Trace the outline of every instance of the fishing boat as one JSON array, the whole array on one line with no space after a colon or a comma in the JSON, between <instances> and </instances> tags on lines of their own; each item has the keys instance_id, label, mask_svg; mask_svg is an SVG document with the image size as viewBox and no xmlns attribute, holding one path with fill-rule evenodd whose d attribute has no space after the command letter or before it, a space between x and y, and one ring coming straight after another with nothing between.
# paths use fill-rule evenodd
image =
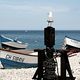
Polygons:
<instances>
[{"instance_id":1,"label":"fishing boat","mask_svg":"<svg viewBox=\"0 0 80 80\"><path fill-rule=\"evenodd\" d=\"M10 50L0 49L0 60L3 67L4 68L24 68L37 67L37 52L26 50Z\"/></svg>"},{"instance_id":2,"label":"fishing boat","mask_svg":"<svg viewBox=\"0 0 80 80\"><path fill-rule=\"evenodd\" d=\"M80 41L78 41L78 40L67 37L65 37L63 47L67 49L73 48L76 49L80 49Z\"/></svg>"},{"instance_id":3,"label":"fishing boat","mask_svg":"<svg viewBox=\"0 0 80 80\"><path fill-rule=\"evenodd\" d=\"M13 50L13 49L17 50L15 49L24 49L29 45L25 44L21 43L23 42L16 40L18 39L14 39L14 40L6 37L2 35L0 36L1 42L1 44L2 48L7 49Z\"/></svg>"}]
</instances>

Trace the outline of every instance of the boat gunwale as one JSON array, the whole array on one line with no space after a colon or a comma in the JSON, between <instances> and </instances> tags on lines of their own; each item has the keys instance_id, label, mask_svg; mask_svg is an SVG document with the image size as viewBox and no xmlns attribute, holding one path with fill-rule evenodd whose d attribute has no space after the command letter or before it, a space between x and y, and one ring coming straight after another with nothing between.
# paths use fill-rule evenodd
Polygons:
<instances>
[{"instance_id":1,"label":"boat gunwale","mask_svg":"<svg viewBox=\"0 0 80 80\"><path fill-rule=\"evenodd\" d=\"M1 42L1 44L6 46L16 48L24 49L28 46L27 45L19 43L14 42L9 42L11 41L7 42ZM15 44L22 45L21 47L19 46L17 46ZM13 43L11 46L10 44L12 43ZM16 46L12 46L14 45ZM8 44L8 43L9 43L9 44Z\"/></svg>"},{"instance_id":2,"label":"boat gunwale","mask_svg":"<svg viewBox=\"0 0 80 80\"><path fill-rule=\"evenodd\" d=\"M64 39L67 38L72 39L70 40L75 40L79 42L80 42L80 40L79 40L72 38L71 38L67 36L66 35Z\"/></svg>"},{"instance_id":3,"label":"boat gunwale","mask_svg":"<svg viewBox=\"0 0 80 80\"><path fill-rule=\"evenodd\" d=\"M30 53L34 53L35 52L30 52L25 54L25 53L18 52L13 50L9 50L0 48L0 50L10 52L19 54L26 55L30 56L37 57L37 55L30 55Z\"/></svg>"}]
</instances>

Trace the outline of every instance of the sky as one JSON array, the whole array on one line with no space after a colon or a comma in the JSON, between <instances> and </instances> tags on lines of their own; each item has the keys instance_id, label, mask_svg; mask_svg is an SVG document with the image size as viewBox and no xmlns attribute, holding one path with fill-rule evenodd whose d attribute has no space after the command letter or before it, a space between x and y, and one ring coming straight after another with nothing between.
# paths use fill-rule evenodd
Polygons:
<instances>
[{"instance_id":1,"label":"sky","mask_svg":"<svg viewBox=\"0 0 80 80\"><path fill-rule=\"evenodd\" d=\"M53 28L54 26L56 30L80 30L80 0L0 0L0 30L43 30L46 26L47 28L47 24L48 12L51 11L53 12L53 18L54 22L52 26Z\"/></svg>"}]
</instances>

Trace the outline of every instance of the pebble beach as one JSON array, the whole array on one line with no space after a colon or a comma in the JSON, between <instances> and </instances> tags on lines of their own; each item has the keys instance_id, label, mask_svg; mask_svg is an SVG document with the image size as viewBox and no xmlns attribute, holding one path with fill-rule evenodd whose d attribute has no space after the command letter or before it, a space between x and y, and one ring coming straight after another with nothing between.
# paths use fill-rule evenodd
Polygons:
<instances>
[{"instance_id":1,"label":"pebble beach","mask_svg":"<svg viewBox=\"0 0 80 80\"><path fill-rule=\"evenodd\" d=\"M28 68L24 69L0 69L0 80L34 80L32 78L37 68ZM78 55L71 57L69 57L69 59L72 71L74 77L76 77L76 80L80 80L80 53L74 53ZM59 67L60 63L60 58L57 58L58 65L59 71L60 73L60 65Z\"/></svg>"},{"instance_id":2,"label":"pebble beach","mask_svg":"<svg viewBox=\"0 0 80 80\"><path fill-rule=\"evenodd\" d=\"M36 68L29 68L27 69L0 69L0 80L32 80L32 78L36 70Z\"/></svg>"}]
</instances>

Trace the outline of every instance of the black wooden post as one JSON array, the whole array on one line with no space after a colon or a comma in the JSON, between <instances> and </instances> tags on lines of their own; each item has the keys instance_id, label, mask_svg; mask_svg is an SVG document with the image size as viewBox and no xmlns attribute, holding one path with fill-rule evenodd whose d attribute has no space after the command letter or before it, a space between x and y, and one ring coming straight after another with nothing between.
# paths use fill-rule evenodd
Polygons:
<instances>
[{"instance_id":1,"label":"black wooden post","mask_svg":"<svg viewBox=\"0 0 80 80\"><path fill-rule=\"evenodd\" d=\"M66 65L65 59L65 55L64 57L65 53L63 51L61 54L61 80L66 80L66 66L65 63Z\"/></svg>"},{"instance_id":2,"label":"black wooden post","mask_svg":"<svg viewBox=\"0 0 80 80\"><path fill-rule=\"evenodd\" d=\"M69 62L67 52L69 51L63 50L61 52L60 50L61 56L61 79L59 80L75 80L75 77L73 77L71 69ZM66 77L66 71L68 71L69 77Z\"/></svg>"},{"instance_id":3,"label":"black wooden post","mask_svg":"<svg viewBox=\"0 0 80 80\"><path fill-rule=\"evenodd\" d=\"M36 72L33 77L33 79L42 80L43 76L43 70L44 72L43 67L43 62L45 59L45 50L43 49L44 50L38 49L33 50L36 52L38 52L38 68Z\"/></svg>"},{"instance_id":4,"label":"black wooden post","mask_svg":"<svg viewBox=\"0 0 80 80\"><path fill-rule=\"evenodd\" d=\"M42 80L41 79L43 78L43 70L44 72L43 67L43 62L45 59L45 54L44 50L40 50L38 53L38 79Z\"/></svg>"},{"instance_id":5,"label":"black wooden post","mask_svg":"<svg viewBox=\"0 0 80 80\"><path fill-rule=\"evenodd\" d=\"M46 51L48 58L53 58L53 47L55 44L55 28L54 28L50 26L48 26L48 27L44 29L44 43L46 46Z\"/></svg>"},{"instance_id":6,"label":"black wooden post","mask_svg":"<svg viewBox=\"0 0 80 80\"><path fill-rule=\"evenodd\" d=\"M48 26L48 27L44 29L44 45L46 45L48 47L53 47L54 44L55 46L55 28L54 28L50 26Z\"/></svg>"}]
</instances>

